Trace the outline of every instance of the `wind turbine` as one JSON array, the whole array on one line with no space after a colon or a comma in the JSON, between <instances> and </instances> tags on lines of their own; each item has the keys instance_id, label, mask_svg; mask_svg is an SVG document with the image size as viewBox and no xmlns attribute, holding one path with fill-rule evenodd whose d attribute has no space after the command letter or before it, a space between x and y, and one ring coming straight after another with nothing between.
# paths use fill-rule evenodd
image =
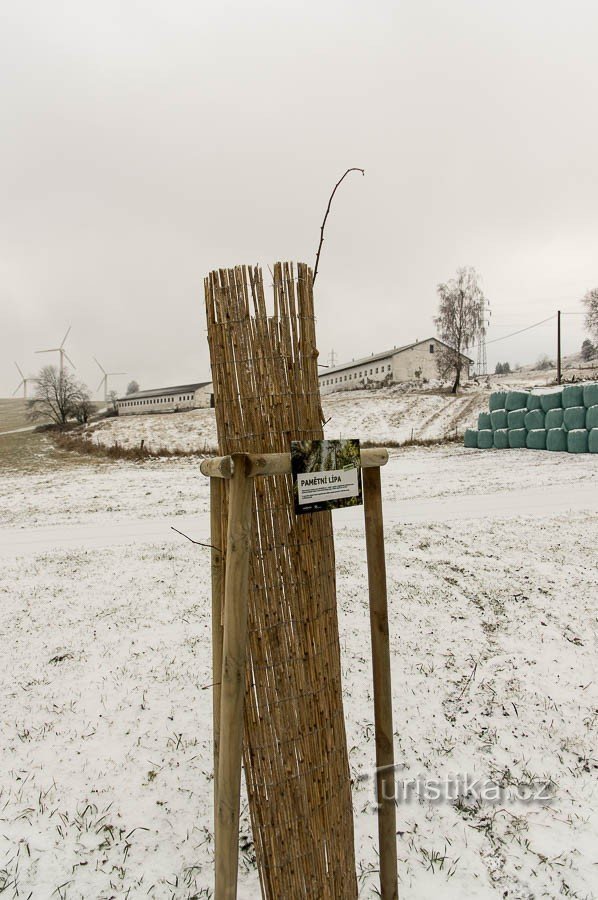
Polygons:
<instances>
[{"instance_id":1,"label":"wind turbine","mask_svg":"<svg viewBox=\"0 0 598 900\"><path fill-rule=\"evenodd\" d=\"M24 399L27 400L27 386L28 382L35 382L39 379L32 377L26 377L23 373L18 364L15 361L15 365L21 377L21 381L18 386L13 393L13 396L15 396L22 386L24 390Z\"/></svg>"},{"instance_id":2,"label":"wind turbine","mask_svg":"<svg viewBox=\"0 0 598 900\"><path fill-rule=\"evenodd\" d=\"M97 389L99 391L104 384L104 399L106 403L108 400L108 378L114 376L124 375L127 373L121 372L111 373L107 372L95 357L93 357L96 363L102 372L103 376Z\"/></svg>"},{"instance_id":3,"label":"wind turbine","mask_svg":"<svg viewBox=\"0 0 598 900\"><path fill-rule=\"evenodd\" d=\"M63 373L64 369L64 359L65 357L73 368L75 368L74 364L64 349L64 345L69 334L71 329L70 325L68 329L63 339L63 340L58 348L53 348L45 350L37 351L35 352L38 353L59 352L60 356L60 377L62 378Z\"/></svg>"}]
</instances>

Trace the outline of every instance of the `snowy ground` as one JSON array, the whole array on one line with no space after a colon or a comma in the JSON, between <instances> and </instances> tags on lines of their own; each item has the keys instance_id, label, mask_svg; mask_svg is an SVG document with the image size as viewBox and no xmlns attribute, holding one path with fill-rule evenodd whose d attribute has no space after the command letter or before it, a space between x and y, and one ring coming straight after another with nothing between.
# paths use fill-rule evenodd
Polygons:
<instances>
[{"instance_id":1,"label":"snowy ground","mask_svg":"<svg viewBox=\"0 0 598 900\"><path fill-rule=\"evenodd\" d=\"M465 427L477 421L478 412L487 409L489 391L476 390L458 396L436 393L405 393L393 390L340 392L323 399L324 414L328 420L325 430L327 437L367 436L370 441L404 442L413 438L434 439L464 431ZM165 447L183 450L209 450L217 446L214 410L205 409L175 414L128 416L110 419L90 429L94 442L108 446L116 444L126 448L138 446L143 439L146 448L156 451Z\"/></svg>"},{"instance_id":2,"label":"snowy ground","mask_svg":"<svg viewBox=\"0 0 598 900\"><path fill-rule=\"evenodd\" d=\"M42 471L7 469L0 483L0 628L3 633L0 764L0 893L31 898L210 897L213 881L209 579L207 553L170 530L173 525L200 540L207 538L207 486L195 459L152 461L141 464L88 461L70 468L65 455ZM493 803L466 798L438 803L413 796L397 808L402 899L598 897L598 690L596 679L598 600L596 595L598 470L594 456L543 453L467 451L456 446L397 450L383 472L394 685L395 743L400 779L492 778L507 792L547 783L550 802L525 803L508 795ZM374 754L365 551L359 509L335 513L345 706L354 790L357 854L362 898L376 897L376 824L369 780ZM260 893L249 847L241 856L240 898L254 900ZM246 811L242 831L250 834Z\"/></svg>"}]
</instances>

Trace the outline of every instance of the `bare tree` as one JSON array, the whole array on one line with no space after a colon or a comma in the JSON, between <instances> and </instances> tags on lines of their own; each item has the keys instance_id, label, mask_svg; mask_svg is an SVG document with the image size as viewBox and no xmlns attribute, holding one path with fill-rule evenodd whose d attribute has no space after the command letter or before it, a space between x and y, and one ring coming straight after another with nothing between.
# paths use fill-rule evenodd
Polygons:
<instances>
[{"instance_id":1,"label":"bare tree","mask_svg":"<svg viewBox=\"0 0 598 900\"><path fill-rule=\"evenodd\" d=\"M89 394L85 395L83 395L73 404L72 413L76 419L80 424L86 424L91 416L95 411L95 406L90 398Z\"/></svg>"},{"instance_id":2,"label":"bare tree","mask_svg":"<svg viewBox=\"0 0 598 900\"><path fill-rule=\"evenodd\" d=\"M111 414L118 414L118 394L115 390L111 390L108 395L108 402L111 407Z\"/></svg>"},{"instance_id":3,"label":"bare tree","mask_svg":"<svg viewBox=\"0 0 598 900\"><path fill-rule=\"evenodd\" d=\"M129 382L126 390L126 394L129 395L138 392L140 388L139 384L135 379Z\"/></svg>"},{"instance_id":4,"label":"bare tree","mask_svg":"<svg viewBox=\"0 0 598 900\"><path fill-rule=\"evenodd\" d=\"M586 327L592 336L598 341L598 288L594 288L586 293L582 300L583 303L586 309L586 316L585 321Z\"/></svg>"},{"instance_id":5,"label":"bare tree","mask_svg":"<svg viewBox=\"0 0 598 900\"><path fill-rule=\"evenodd\" d=\"M454 376L452 393L456 393L461 381L462 370L466 364L465 351L472 346L483 328L484 314L484 296L478 281L478 275L473 267L462 267L457 270L456 277L438 285L437 290L440 299L438 316L434 319L440 338L447 345L440 349L437 358L438 369L441 377Z\"/></svg>"},{"instance_id":6,"label":"bare tree","mask_svg":"<svg viewBox=\"0 0 598 900\"><path fill-rule=\"evenodd\" d=\"M33 398L28 403L28 415L31 420L44 419L49 419L57 425L64 425L68 419L76 415L75 411L78 405L90 399L88 389L76 380L71 372L65 369L61 372L54 366L47 366L42 368L38 376Z\"/></svg>"}]
</instances>

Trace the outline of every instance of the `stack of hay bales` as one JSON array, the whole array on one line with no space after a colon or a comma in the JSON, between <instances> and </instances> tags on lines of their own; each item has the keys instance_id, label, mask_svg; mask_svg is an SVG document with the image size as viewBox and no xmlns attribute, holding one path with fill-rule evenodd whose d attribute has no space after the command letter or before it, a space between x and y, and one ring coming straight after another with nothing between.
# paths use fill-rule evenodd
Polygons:
<instances>
[{"instance_id":1,"label":"stack of hay bales","mask_svg":"<svg viewBox=\"0 0 598 900\"><path fill-rule=\"evenodd\" d=\"M578 453L598 453L598 383L580 384L569 385L546 393L536 394L524 391L493 392L490 396L488 413L479 413L477 429L465 430L465 447L481 449L512 449L521 448Z\"/></svg>"}]
</instances>

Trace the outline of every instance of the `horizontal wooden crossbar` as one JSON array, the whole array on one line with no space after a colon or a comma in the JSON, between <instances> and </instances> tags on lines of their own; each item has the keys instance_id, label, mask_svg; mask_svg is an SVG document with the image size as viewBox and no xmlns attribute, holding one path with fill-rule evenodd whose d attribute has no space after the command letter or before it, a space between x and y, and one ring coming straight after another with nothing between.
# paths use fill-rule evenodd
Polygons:
<instances>
[{"instance_id":1,"label":"horizontal wooden crossbar","mask_svg":"<svg viewBox=\"0 0 598 900\"><path fill-rule=\"evenodd\" d=\"M291 474L291 453L272 453L270 454L237 454L247 458L247 465L246 474L250 477L284 474ZM200 470L206 477L230 479L234 472L234 456L227 456L204 459L200 465ZM378 468L387 464L389 456L387 448L369 448L360 450L361 468Z\"/></svg>"}]
</instances>

